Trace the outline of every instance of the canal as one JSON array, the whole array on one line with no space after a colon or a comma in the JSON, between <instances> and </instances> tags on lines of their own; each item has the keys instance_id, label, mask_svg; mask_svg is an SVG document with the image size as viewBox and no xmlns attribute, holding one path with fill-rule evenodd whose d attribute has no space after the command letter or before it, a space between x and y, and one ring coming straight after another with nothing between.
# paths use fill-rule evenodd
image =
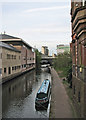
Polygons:
<instances>
[{"instance_id":1,"label":"canal","mask_svg":"<svg viewBox=\"0 0 86 120\"><path fill-rule=\"evenodd\" d=\"M35 100L36 94L42 83L44 79L50 79L51 81L51 74L47 71L35 72L37 71L33 70L23 75L8 82L4 84L3 83L2 90L2 114L3 118L48 118L49 116L50 102L47 109L48 110L36 110L35 107Z\"/></svg>"}]
</instances>

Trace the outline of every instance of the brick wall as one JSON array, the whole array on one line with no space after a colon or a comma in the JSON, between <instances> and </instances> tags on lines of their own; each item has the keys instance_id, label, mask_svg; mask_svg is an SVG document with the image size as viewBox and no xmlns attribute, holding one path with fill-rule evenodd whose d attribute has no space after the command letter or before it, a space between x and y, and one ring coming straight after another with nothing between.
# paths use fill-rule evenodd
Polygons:
<instances>
[{"instance_id":1,"label":"brick wall","mask_svg":"<svg viewBox=\"0 0 86 120\"><path fill-rule=\"evenodd\" d=\"M2 78L9 76L16 73L21 72L21 59L18 57L22 54L18 52L17 52L4 48L2 48ZM11 59L13 58L7 59L7 54L11 55L12 58L12 55L16 55L16 59ZM4 72L4 68L6 68L6 72ZM10 68L10 75L9 72L9 66ZM14 67L13 71L12 68L12 67ZM17 67L18 66L20 66L20 68ZM16 70L15 67L15 65L16 66Z\"/></svg>"},{"instance_id":2,"label":"brick wall","mask_svg":"<svg viewBox=\"0 0 86 120\"><path fill-rule=\"evenodd\" d=\"M21 59L22 71L25 70L30 67L34 64L34 58L35 60L34 56L35 58L34 53L33 51L32 53L32 48L28 48L25 46L20 46L22 47L16 46L15 47L21 51ZM25 65L25 66L24 67L24 65Z\"/></svg>"},{"instance_id":3,"label":"brick wall","mask_svg":"<svg viewBox=\"0 0 86 120\"><path fill-rule=\"evenodd\" d=\"M72 87L73 95L73 101L76 109L79 116L79 117L83 117L85 116L86 118L86 47L85 49L86 43L86 39L85 41L86 37L86 6L81 6L82 3L78 2L80 3L75 2L71 2L72 7L71 5L72 12L71 17L72 21L72 36L74 36L73 34L76 34L77 37L75 37L75 43L72 43L72 59L73 63L72 68L73 73L72 76L72 81L73 89ZM74 49L74 45L75 47L75 52ZM74 37L71 38L74 39ZM75 5L78 4L77 6Z\"/></svg>"},{"instance_id":4,"label":"brick wall","mask_svg":"<svg viewBox=\"0 0 86 120\"><path fill-rule=\"evenodd\" d=\"M73 102L76 110L79 117L83 117L84 115L85 106L83 105L85 105L84 96L85 95L84 92L84 82L79 79L77 79L74 75L73 77L72 81L73 79L73 84L72 89L73 87L73 93L72 91L73 95ZM78 94L79 96L79 94L80 91L80 93L80 102L78 97L79 97ZM75 88L75 94L74 91L74 86Z\"/></svg>"}]
</instances>

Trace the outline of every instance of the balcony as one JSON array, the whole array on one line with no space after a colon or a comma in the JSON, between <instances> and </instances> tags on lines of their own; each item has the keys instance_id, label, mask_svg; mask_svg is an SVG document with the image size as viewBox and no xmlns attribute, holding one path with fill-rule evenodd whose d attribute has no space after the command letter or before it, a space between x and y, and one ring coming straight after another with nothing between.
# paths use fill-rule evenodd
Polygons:
<instances>
[{"instance_id":1,"label":"balcony","mask_svg":"<svg viewBox=\"0 0 86 120\"><path fill-rule=\"evenodd\" d=\"M78 8L74 11L71 21L73 24L75 19L76 21L78 16L79 18L82 14L85 15L85 12L86 6L82 6Z\"/></svg>"}]
</instances>

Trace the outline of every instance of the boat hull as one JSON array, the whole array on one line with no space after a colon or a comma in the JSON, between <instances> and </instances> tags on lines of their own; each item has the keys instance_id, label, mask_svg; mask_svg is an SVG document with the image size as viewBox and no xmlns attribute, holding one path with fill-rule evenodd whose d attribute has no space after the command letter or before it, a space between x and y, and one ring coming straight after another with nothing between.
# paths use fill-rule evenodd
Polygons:
<instances>
[{"instance_id":1,"label":"boat hull","mask_svg":"<svg viewBox=\"0 0 86 120\"><path fill-rule=\"evenodd\" d=\"M35 102L35 106L36 110L38 109L42 109L46 110L48 108L49 100L47 102L41 103Z\"/></svg>"}]
</instances>

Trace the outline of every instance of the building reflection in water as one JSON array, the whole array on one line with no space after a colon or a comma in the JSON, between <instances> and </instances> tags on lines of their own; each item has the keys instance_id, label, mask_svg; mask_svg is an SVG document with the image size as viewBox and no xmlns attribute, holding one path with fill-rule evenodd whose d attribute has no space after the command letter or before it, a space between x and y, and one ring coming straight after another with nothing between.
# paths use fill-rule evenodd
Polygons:
<instances>
[{"instance_id":1,"label":"building reflection in water","mask_svg":"<svg viewBox=\"0 0 86 120\"><path fill-rule=\"evenodd\" d=\"M7 109L8 108L10 103L15 100L15 101L19 100L22 101L20 105L23 104L23 99L24 99L31 94L32 90L32 86L35 81L35 73L36 75L35 71L31 71L31 72L25 74L17 78L16 78L5 84L3 84L2 89L2 102L3 100L2 105L2 113L4 113Z\"/></svg>"},{"instance_id":2,"label":"building reflection in water","mask_svg":"<svg viewBox=\"0 0 86 120\"><path fill-rule=\"evenodd\" d=\"M3 101L2 106L3 118L40 118L49 117L49 113L50 105L49 103L48 108L49 109L41 111L37 111L35 108L35 99L37 92L41 85L44 80L44 79L48 79L51 80L51 74L47 72L41 71L34 72L36 71L34 70L10 81L5 84L3 84L2 89L3 87L2 92L2 99Z\"/></svg>"}]
</instances>

